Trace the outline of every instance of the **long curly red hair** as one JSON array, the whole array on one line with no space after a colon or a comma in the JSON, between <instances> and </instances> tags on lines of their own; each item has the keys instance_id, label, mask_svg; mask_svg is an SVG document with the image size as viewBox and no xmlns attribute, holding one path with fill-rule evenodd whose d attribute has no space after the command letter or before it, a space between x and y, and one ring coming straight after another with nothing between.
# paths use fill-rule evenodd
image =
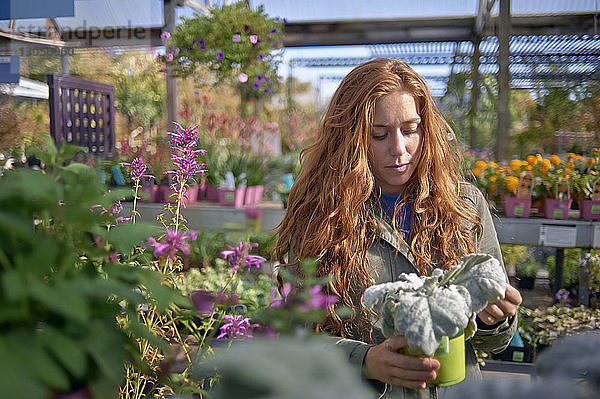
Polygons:
<instances>
[{"instance_id":1,"label":"long curly red hair","mask_svg":"<svg viewBox=\"0 0 600 399\"><path fill-rule=\"evenodd\" d=\"M362 303L356 303L365 288L375 283L372 277L374 271L367 260L367 251L375 241L377 230L373 194L376 189L368 160L368 151L375 105L378 99L396 90L408 91L414 97L418 113L421 118L422 140L421 154L416 169L404 190L411 198L413 208L409 246L416 260L416 266L422 275L429 275L435 267L447 268L457 263L460 257L475 250L474 234L482 229L477 211L459 196L460 168L460 155L454 134L439 112L423 79L403 61L379 58L358 66L346 76L335 93L321 122L315 142L301 153L301 171L290 192L286 213L279 227L275 255L282 266L297 266L299 259L316 258L319 262L317 276L329 276L328 294L338 295L340 302L354 309L354 317L342 319L332 309L322 328L329 333L340 336L352 336L353 327L366 321L369 312Z\"/></svg>"}]
</instances>

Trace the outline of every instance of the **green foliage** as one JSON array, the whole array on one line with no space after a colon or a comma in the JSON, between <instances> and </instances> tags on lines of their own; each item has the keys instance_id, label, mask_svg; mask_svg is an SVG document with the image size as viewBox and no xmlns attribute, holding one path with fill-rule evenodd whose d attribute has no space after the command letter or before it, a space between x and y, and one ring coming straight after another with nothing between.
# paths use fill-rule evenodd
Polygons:
<instances>
[{"instance_id":1,"label":"green foliage","mask_svg":"<svg viewBox=\"0 0 600 399\"><path fill-rule=\"evenodd\" d=\"M254 12L242 2L211 9L210 15L198 15L194 18L183 18L183 23L178 26L177 31L172 33L167 52L174 56L174 65L180 75L193 74L197 65L205 65L216 73L216 83L228 82L238 84L243 97L256 97L265 90L274 89L277 82L277 73L278 57L271 52L281 44L283 24L267 16L261 4ZM247 74L247 82L241 82L237 76L241 73ZM224 55L222 61L216 57L219 51ZM251 87L257 82L260 87L257 91ZM239 41L233 41L234 35L239 35ZM256 44L250 41L256 36Z\"/></svg>"},{"instance_id":2,"label":"green foliage","mask_svg":"<svg viewBox=\"0 0 600 399\"><path fill-rule=\"evenodd\" d=\"M145 240L154 230L148 225L138 225L127 247L123 241L122 228L108 234L105 227L115 224L109 212L100 212L102 208L109 209L124 192L105 195L94 171L86 165L68 162L72 156L83 149L64 145L58 151L49 138L46 153L35 152L47 165L46 173L24 169L9 171L0 179L0 312L0 385L4 397L47 398L51 392L66 392L86 386L97 398L114 397L122 376L123 365L126 360L139 364L136 337L145 336L155 344L164 347L137 319L137 308L148 300L142 293L150 294L155 305L162 309L178 298L176 292L161 283L161 277L150 270L109 262L108 258L117 246L126 258L138 240ZM99 245L101 235L107 241Z\"/></svg>"},{"instance_id":3,"label":"green foliage","mask_svg":"<svg viewBox=\"0 0 600 399\"><path fill-rule=\"evenodd\" d=\"M519 307L519 332L525 343L536 345L540 344L547 345L551 344L560 337L567 336L600 328L600 309L592 309L582 306L570 308L556 305L548 308L530 309L523 306Z\"/></svg>"},{"instance_id":4,"label":"green foliage","mask_svg":"<svg viewBox=\"0 0 600 399\"><path fill-rule=\"evenodd\" d=\"M139 126L147 128L158 122L166 110L165 104L166 92L163 75L159 71L160 66L150 54L138 55L140 54L123 53L115 58L112 72L115 82L115 108L127 117L130 129Z\"/></svg>"}]
</instances>

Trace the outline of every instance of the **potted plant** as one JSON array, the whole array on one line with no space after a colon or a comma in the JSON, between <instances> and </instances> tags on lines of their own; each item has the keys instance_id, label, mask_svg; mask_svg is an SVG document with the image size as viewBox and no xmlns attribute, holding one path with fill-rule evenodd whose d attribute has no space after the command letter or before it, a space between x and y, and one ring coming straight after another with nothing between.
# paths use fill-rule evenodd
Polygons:
<instances>
[{"instance_id":1,"label":"potted plant","mask_svg":"<svg viewBox=\"0 0 600 399\"><path fill-rule=\"evenodd\" d=\"M518 287L524 289L533 289L534 287L535 280L539 266L536 260L531 256L522 261L516 264L516 271L515 276L517 280Z\"/></svg>"},{"instance_id":2,"label":"potted plant","mask_svg":"<svg viewBox=\"0 0 600 399\"><path fill-rule=\"evenodd\" d=\"M600 184L598 172L595 167L596 163L595 158L587 158L580 157L584 159L580 161L572 180L572 185L571 189L573 198L578 202L580 213L580 218L584 220L600 220Z\"/></svg>"},{"instance_id":3,"label":"potted plant","mask_svg":"<svg viewBox=\"0 0 600 399\"><path fill-rule=\"evenodd\" d=\"M250 157L246 165L246 182L247 180L246 194L244 202L247 205L255 204L261 202L264 189L264 175L265 177L264 159L257 157Z\"/></svg>"},{"instance_id":4,"label":"potted plant","mask_svg":"<svg viewBox=\"0 0 600 399\"><path fill-rule=\"evenodd\" d=\"M363 295L363 301L377 316L373 322L386 338L396 335L403 335L408 339L407 355L437 357L441 364L437 378L431 384L441 386L456 384L465 378L465 365L464 340L472 337L477 329L475 319L476 313L485 308L489 302L493 302L504 296L507 283L504 271L498 260L487 254L471 254L462 258L460 264L448 270L435 269L430 278L413 274L401 274L398 281L370 286Z\"/></svg>"},{"instance_id":5,"label":"potted plant","mask_svg":"<svg viewBox=\"0 0 600 399\"><path fill-rule=\"evenodd\" d=\"M219 197L218 189L224 179L225 163L228 156L228 151L226 147L222 145L208 143L203 146L206 150L205 155L206 171L204 176L205 186L205 200L213 202L219 202Z\"/></svg>"}]
</instances>

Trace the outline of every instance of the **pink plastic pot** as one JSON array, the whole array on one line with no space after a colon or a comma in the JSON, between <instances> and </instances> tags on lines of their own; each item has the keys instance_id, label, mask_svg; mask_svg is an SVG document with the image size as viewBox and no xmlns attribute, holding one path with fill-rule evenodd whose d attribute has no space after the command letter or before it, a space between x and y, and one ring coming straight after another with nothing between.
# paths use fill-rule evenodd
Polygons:
<instances>
[{"instance_id":1,"label":"pink plastic pot","mask_svg":"<svg viewBox=\"0 0 600 399\"><path fill-rule=\"evenodd\" d=\"M580 214L580 218L584 220L600 220L600 201L590 200L580 200L579 203Z\"/></svg>"},{"instance_id":2,"label":"pink plastic pot","mask_svg":"<svg viewBox=\"0 0 600 399\"><path fill-rule=\"evenodd\" d=\"M572 201L571 199L562 200L551 198L545 198L543 203L544 213L545 218L550 219L567 219L568 215L568 211L570 208Z\"/></svg>"},{"instance_id":3,"label":"pink plastic pot","mask_svg":"<svg viewBox=\"0 0 600 399\"><path fill-rule=\"evenodd\" d=\"M529 217L531 206L531 198L526 199L513 197L503 196L502 201L504 211L507 217L512 218L525 218Z\"/></svg>"},{"instance_id":4,"label":"pink plastic pot","mask_svg":"<svg viewBox=\"0 0 600 399\"><path fill-rule=\"evenodd\" d=\"M251 205L255 203L255 186L247 186L245 192L244 201L244 205Z\"/></svg>"},{"instance_id":5,"label":"pink plastic pot","mask_svg":"<svg viewBox=\"0 0 600 399\"><path fill-rule=\"evenodd\" d=\"M241 187L233 190L221 189L218 190L219 196L219 203L224 206L233 206L237 208L241 208L244 204L245 188Z\"/></svg>"},{"instance_id":6,"label":"pink plastic pot","mask_svg":"<svg viewBox=\"0 0 600 399\"><path fill-rule=\"evenodd\" d=\"M258 186L254 186L254 204L262 202L262 197L264 190L264 186L262 185L256 185Z\"/></svg>"},{"instance_id":7,"label":"pink plastic pot","mask_svg":"<svg viewBox=\"0 0 600 399\"><path fill-rule=\"evenodd\" d=\"M206 184L206 200L209 201L213 202L217 202L219 201L219 197L218 188L215 186L210 184Z\"/></svg>"}]
</instances>

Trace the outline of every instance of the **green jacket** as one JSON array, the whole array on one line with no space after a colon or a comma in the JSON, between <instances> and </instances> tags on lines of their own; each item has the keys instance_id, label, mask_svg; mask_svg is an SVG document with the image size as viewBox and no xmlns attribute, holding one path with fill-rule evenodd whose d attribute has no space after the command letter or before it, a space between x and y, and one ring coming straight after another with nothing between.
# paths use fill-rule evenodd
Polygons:
<instances>
[{"instance_id":1,"label":"green jacket","mask_svg":"<svg viewBox=\"0 0 600 399\"><path fill-rule=\"evenodd\" d=\"M415 259L406 244L399 243L389 220L377 218L378 229L376 241L367 253L368 260L378 273L373 277L378 284L393 281L402 273L419 273L414 265ZM465 381L481 379L481 375L474 349L495 352L500 352L506 348L515 332L517 325L516 317L512 317L496 326L486 329L480 328L472 339L466 342L465 348L466 354L466 376ZM460 195L477 209L481 218L483 228L480 236L476 237L477 247L477 252L490 254L502 262L501 251L492 219L486 200L476 187L468 183L462 183L460 187ZM444 391L453 388L428 388L420 390L416 390L395 386L386 386L377 380L369 380L370 384L381 394L386 393L380 398L401 398L410 399L417 398L421 399L441 397ZM367 350L371 347L384 341L384 337L378 333L374 333L370 342L364 342L357 339L337 339L336 344L344 349L351 363L357 365L357 372L362 374L362 367ZM363 336L358 330L355 337Z\"/></svg>"}]
</instances>

